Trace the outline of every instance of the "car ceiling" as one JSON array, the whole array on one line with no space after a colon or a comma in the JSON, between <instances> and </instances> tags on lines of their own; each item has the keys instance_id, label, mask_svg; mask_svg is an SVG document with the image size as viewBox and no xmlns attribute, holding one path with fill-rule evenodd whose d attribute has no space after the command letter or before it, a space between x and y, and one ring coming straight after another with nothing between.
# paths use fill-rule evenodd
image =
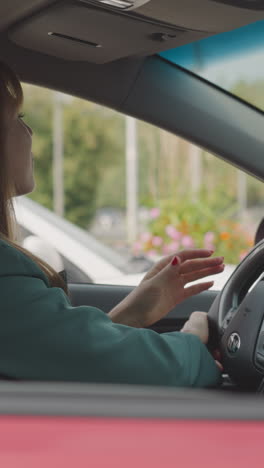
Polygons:
<instances>
[{"instance_id":1,"label":"car ceiling","mask_svg":"<svg viewBox=\"0 0 264 468\"><path fill-rule=\"evenodd\" d=\"M264 11L264 6L262 12L245 9L240 9L213 1L184 0L184 2L172 0L151 0L140 7L129 11L125 11L102 4L98 0L52 1L24 1L22 7L20 2L12 0L6 7L1 6L2 11L0 23L2 29L9 28L8 35L10 40L28 49L69 60L76 61L86 61L96 63L105 63L125 57L136 55L148 55L194 41L211 34L222 32L257 20Z\"/></svg>"},{"instance_id":2,"label":"car ceiling","mask_svg":"<svg viewBox=\"0 0 264 468\"><path fill-rule=\"evenodd\" d=\"M211 35L239 27L264 18L264 2L248 0L183 0L150 0L137 8L126 11L102 4L97 0L22 0L11 0L0 3L0 29L2 46L0 56L14 66L23 78L28 79L32 73L32 81L42 74L41 83L43 79L42 66L38 72L33 68L41 62L52 67L56 61L64 64L62 71L64 78L65 66L71 68L88 65L93 73L89 81L93 79L93 74L104 73L102 63L108 73L111 69L111 65L118 60L130 58L124 62L126 68L129 60L136 71L137 58L151 55L157 52L192 42ZM247 8L239 8L238 4L248 4ZM111 87L111 81L109 76L107 85ZM263 2L262 9L258 6ZM256 11L252 5L256 4Z\"/></svg>"}]
</instances>

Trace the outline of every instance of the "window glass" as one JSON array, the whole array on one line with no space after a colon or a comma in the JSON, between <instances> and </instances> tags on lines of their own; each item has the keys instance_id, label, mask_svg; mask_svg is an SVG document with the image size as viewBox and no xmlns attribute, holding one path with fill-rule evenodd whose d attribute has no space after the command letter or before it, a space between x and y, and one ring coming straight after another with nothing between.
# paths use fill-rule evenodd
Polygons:
<instances>
[{"instance_id":1,"label":"window glass","mask_svg":"<svg viewBox=\"0 0 264 468\"><path fill-rule=\"evenodd\" d=\"M48 242L59 254L71 282L88 282L135 285L141 280L147 270L161 257L185 248L198 247L214 248L217 255L224 255L227 267L225 272L216 278L215 289L220 289L234 268L253 244L256 229L263 215L262 203L264 192L262 183L182 139L155 127L95 104L25 84L25 120L34 130L33 149L35 158L36 190L28 197L41 205L38 210L40 218L30 218L28 211L36 211L35 205L24 207L27 211L20 217L24 238L30 235L41 237L44 242L36 253L40 255ZM51 215L42 206L58 213ZM60 169L60 157L64 163Z\"/></svg>"},{"instance_id":2,"label":"window glass","mask_svg":"<svg viewBox=\"0 0 264 468\"><path fill-rule=\"evenodd\" d=\"M179 65L205 79L264 111L264 21L258 21L257 23L251 24L235 30L215 35L205 39L174 49L169 50L160 54L163 57L175 64Z\"/></svg>"}]
</instances>

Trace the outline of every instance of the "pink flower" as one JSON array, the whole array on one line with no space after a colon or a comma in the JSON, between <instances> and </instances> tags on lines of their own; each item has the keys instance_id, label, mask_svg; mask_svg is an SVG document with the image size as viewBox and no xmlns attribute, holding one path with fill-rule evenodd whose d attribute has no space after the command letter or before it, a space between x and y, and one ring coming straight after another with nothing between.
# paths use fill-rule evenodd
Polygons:
<instances>
[{"instance_id":1,"label":"pink flower","mask_svg":"<svg viewBox=\"0 0 264 468\"><path fill-rule=\"evenodd\" d=\"M215 250L215 246L212 244L208 243L204 243L204 248L210 250Z\"/></svg>"},{"instance_id":2,"label":"pink flower","mask_svg":"<svg viewBox=\"0 0 264 468\"><path fill-rule=\"evenodd\" d=\"M163 246L162 251L163 254L166 255L170 254L170 252L169 245L167 244Z\"/></svg>"},{"instance_id":3,"label":"pink flower","mask_svg":"<svg viewBox=\"0 0 264 468\"><path fill-rule=\"evenodd\" d=\"M160 215L160 209L158 208L152 208L150 211L150 217L153 219L155 219L159 217Z\"/></svg>"},{"instance_id":4,"label":"pink flower","mask_svg":"<svg viewBox=\"0 0 264 468\"><path fill-rule=\"evenodd\" d=\"M135 242L133 246L133 252L136 256L137 255L142 251L142 244L139 242Z\"/></svg>"},{"instance_id":5,"label":"pink flower","mask_svg":"<svg viewBox=\"0 0 264 468\"><path fill-rule=\"evenodd\" d=\"M153 246L158 247L162 245L163 241L163 239L162 238L158 236L154 236L152 239L152 242Z\"/></svg>"},{"instance_id":6,"label":"pink flower","mask_svg":"<svg viewBox=\"0 0 264 468\"><path fill-rule=\"evenodd\" d=\"M209 231L204 235L204 244L212 244L214 242L215 238L215 234L213 232Z\"/></svg>"},{"instance_id":7,"label":"pink flower","mask_svg":"<svg viewBox=\"0 0 264 468\"><path fill-rule=\"evenodd\" d=\"M183 236L181 242L183 247L187 248L191 248L194 247L194 242L192 238L190 237L192 236L185 235L187 236Z\"/></svg>"},{"instance_id":8,"label":"pink flower","mask_svg":"<svg viewBox=\"0 0 264 468\"><path fill-rule=\"evenodd\" d=\"M172 242L166 246L167 248L167 253L171 253L176 252L179 248L179 242L175 241L173 242Z\"/></svg>"},{"instance_id":9,"label":"pink flower","mask_svg":"<svg viewBox=\"0 0 264 468\"><path fill-rule=\"evenodd\" d=\"M247 251L242 251L239 256L240 263L244 258L245 258L248 253Z\"/></svg>"},{"instance_id":10,"label":"pink flower","mask_svg":"<svg viewBox=\"0 0 264 468\"><path fill-rule=\"evenodd\" d=\"M151 240L152 238L152 234L148 232L145 232L141 234L140 238L142 242L147 242Z\"/></svg>"},{"instance_id":11,"label":"pink flower","mask_svg":"<svg viewBox=\"0 0 264 468\"><path fill-rule=\"evenodd\" d=\"M166 234L174 240L179 241L181 238L182 234L172 225L167 225L165 229Z\"/></svg>"},{"instance_id":12,"label":"pink flower","mask_svg":"<svg viewBox=\"0 0 264 468\"><path fill-rule=\"evenodd\" d=\"M157 252L153 249L151 250L150 250L144 253L147 255L147 256L152 257L157 255Z\"/></svg>"}]
</instances>

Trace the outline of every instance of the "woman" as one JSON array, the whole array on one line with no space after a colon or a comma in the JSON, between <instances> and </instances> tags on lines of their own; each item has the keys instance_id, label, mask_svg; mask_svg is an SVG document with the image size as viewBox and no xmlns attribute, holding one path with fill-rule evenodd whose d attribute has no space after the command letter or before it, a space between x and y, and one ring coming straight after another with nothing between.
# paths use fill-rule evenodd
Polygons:
<instances>
[{"instance_id":1,"label":"woman","mask_svg":"<svg viewBox=\"0 0 264 468\"><path fill-rule=\"evenodd\" d=\"M212 287L213 282L206 282L184 288L187 283L224 270L223 257L210 258L213 252L206 250L183 251L173 256L165 257L148 272L139 286L107 315L96 308L86 306L72 307L67 296L67 289L62 279L52 268L17 244L12 226L12 198L30 192L34 189L34 178L31 148L32 142L32 130L28 127L19 113L23 99L21 86L15 74L4 64L0 62L0 153L1 157L0 186L0 295L1 299L0 322L0 373L16 379L125 383L179 386L215 386L220 380L220 371L205 345L208 339L208 328L206 314L195 312L182 329L182 333L174 332L160 335L153 331L145 328L163 317L177 304L186 298Z\"/></svg>"}]
</instances>

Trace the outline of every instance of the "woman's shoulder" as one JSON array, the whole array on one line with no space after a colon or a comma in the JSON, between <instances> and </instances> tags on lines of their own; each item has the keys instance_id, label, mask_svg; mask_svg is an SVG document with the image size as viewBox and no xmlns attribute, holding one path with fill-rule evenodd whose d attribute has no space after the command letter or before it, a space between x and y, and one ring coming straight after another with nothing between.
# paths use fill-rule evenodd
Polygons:
<instances>
[{"instance_id":1,"label":"woman's shoulder","mask_svg":"<svg viewBox=\"0 0 264 468\"><path fill-rule=\"evenodd\" d=\"M43 280L48 284L48 280L46 276L35 262L31 258L4 239L0 239L0 276L32 276L37 277Z\"/></svg>"},{"instance_id":2,"label":"woman's shoulder","mask_svg":"<svg viewBox=\"0 0 264 468\"><path fill-rule=\"evenodd\" d=\"M2 260L6 258L10 261L18 259L24 259L24 257L26 257L19 249L15 249L17 248L6 240L1 238L0 239L0 255ZM0 262L0 267L1 265L1 260Z\"/></svg>"}]
</instances>

